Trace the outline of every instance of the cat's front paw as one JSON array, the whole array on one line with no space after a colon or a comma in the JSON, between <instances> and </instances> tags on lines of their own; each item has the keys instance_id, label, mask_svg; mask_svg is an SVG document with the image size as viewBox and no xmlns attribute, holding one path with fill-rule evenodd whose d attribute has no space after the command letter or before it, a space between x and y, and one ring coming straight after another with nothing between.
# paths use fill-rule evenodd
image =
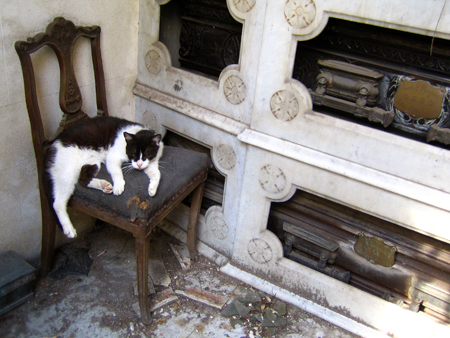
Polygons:
<instances>
[{"instance_id":1,"label":"cat's front paw","mask_svg":"<svg viewBox=\"0 0 450 338\"><path fill-rule=\"evenodd\" d=\"M119 195L123 193L125 185L125 181L123 179L120 181L116 181L114 182L113 191L114 195Z\"/></svg>"},{"instance_id":2,"label":"cat's front paw","mask_svg":"<svg viewBox=\"0 0 450 338\"><path fill-rule=\"evenodd\" d=\"M149 185L148 192L150 197L151 196L152 197L156 195L157 190L158 186L158 183L152 182Z\"/></svg>"},{"instance_id":3,"label":"cat's front paw","mask_svg":"<svg viewBox=\"0 0 450 338\"><path fill-rule=\"evenodd\" d=\"M105 193L109 194L113 192L113 187L111 183L105 180L101 180L101 190Z\"/></svg>"},{"instance_id":4,"label":"cat's front paw","mask_svg":"<svg viewBox=\"0 0 450 338\"><path fill-rule=\"evenodd\" d=\"M77 237L77 233L75 229L73 227L70 229L64 229L64 234L69 238L75 238Z\"/></svg>"}]
</instances>

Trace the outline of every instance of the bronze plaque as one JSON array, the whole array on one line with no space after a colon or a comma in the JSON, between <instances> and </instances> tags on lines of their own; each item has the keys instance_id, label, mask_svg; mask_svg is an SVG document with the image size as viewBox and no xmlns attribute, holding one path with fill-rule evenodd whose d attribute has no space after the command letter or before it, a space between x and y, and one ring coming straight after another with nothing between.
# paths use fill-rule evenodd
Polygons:
<instances>
[{"instance_id":1,"label":"bronze plaque","mask_svg":"<svg viewBox=\"0 0 450 338\"><path fill-rule=\"evenodd\" d=\"M384 243L382 239L374 237L369 237L362 233L360 233L357 241L354 248L356 253L370 262L374 264L380 265L386 267L392 267L395 262L395 254L397 250L396 247L390 246Z\"/></svg>"},{"instance_id":2,"label":"bronze plaque","mask_svg":"<svg viewBox=\"0 0 450 338\"><path fill-rule=\"evenodd\" d=\"M434 86L428 82L422 80L412 81L403 79L400 84L394 98L394 106L402 112L416 119L424 118L427 119L435 119L439 117L441 113L445 90L443 87Z\"/></svg>"}]
</instances>

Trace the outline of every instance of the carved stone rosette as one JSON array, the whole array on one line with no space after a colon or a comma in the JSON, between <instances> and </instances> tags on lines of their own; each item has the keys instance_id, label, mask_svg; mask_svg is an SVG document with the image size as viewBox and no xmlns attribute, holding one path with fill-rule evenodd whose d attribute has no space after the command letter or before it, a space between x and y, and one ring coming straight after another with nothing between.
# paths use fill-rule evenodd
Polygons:
<instances>
[{"instance_id":1,"label":"carved stone rosette","mask_svg":"<svg viewBox=\"0 0 450 338\"><path fill-rule=\"evenodd\" d=\"M147 53L145 57L145 61L146 67L150 74L157 75L158 75L161 70L162 70L164 62L162 57L160 55L156 50L150 49Z\"/></svg>"},{"instance_id":2,"label":"carved stone rosette","mask_svg":"<svg viewBox=\"0 0 450 338\"><path fill-rule=\"evenodd\" d=\"M225 81L223 88L224 94L228 101L233 104L237 105L241 103L245 100L246 94L246 88L244 83L241 78L235 75L230 75Z\"/></svg>"},{"instance_id":3,"label":"carved stone rosette","mask_svg":"<svg viewBox=\"0 0 450 338\"><path fill-rule=\"evenodd\" d=\"M233 149L232 147L227 144L220 144L215 150L215 156L217 160L217 163L223 168L227 170L230 170L234 168L236 164L236 154Z\"/></svg>"},{"instance_id":4,"label":"carved stone rosette","mask_svg":"<svg viewBox=\"0 0 450 338\"><path fill-rule=\"evenodd\" d=\"M233 0L233 3L237 10L238 10L243 13L245 13L249 11L255 6L256 2L256 0Z\"/></svg>"},{"instance_id":5,"label":"carved stone rosette","mask_svg":"<svg viewBox=\"0 0 450 338\"><path fill-rule=\"evenodd\" d=\"M260 264L266 264L272 260L273 255L272 250L270 246L267 242L263 240L258 238L253 238L255 239L250 240L247 245L247 250L250 257L256 262Z\"/></svg>"},{"instance_id":6,"label":"carved stone rosette","mask_svg":"<svg viewBox=\"0 0 450 338\"><path fill-rule=\"evenodd\" d=\"M299 111L299 104L297 99L294 94L286 90L282 90L275 93L272 97L270 101L270 107L273 114L277 119L284 121L289 121L293 119L298 115Z\"/></svg>"},{"instance_id":7,"label":"carved stone rosette","mask_svg":"<svg viewBox=\"0 0 450 338\"><path fill-rule=\"evenodd\" d=\"M215 215L211 217L210 226L212 232L215 237L216 238L222 241L225 240L228 236L229 229L223 218L218 215Z\"/></svg>"},{"instance_id":8,"label":"carved stone rosette","mask_svg":"<svg viewBox=\"0 0 450 338\"><path fill-rule=\"evenodd\" d=\"M261 168L258 178L262 188L267 191L271 193L279 193L283 191L286 185L286 177L283 172L279 167L269 164Z\"/></svg>"},{"instance_id":9,"label":"carved stone rosette","mask_svg":"<svg viewBox=\"0 0 450 338\"><path fill-rule=\"evenodd\" d=\"M300 29L304 28L310 25L314 20L316 16L316 6L313 0L288 0L285 5L284 13L287 21L291 26L295 28Z\"/></svg>"},{"instance_id":10,"label":"carved stone rosette","mask_svg":"<svg viewBox=\"0 0 450 338\"><path fill-rule=\"evenodd\" d=\"M223 214L222 208L217 206L213 206L207 210L205 217L206 219L206 223L208 224L208 228L216 239L223 241L227 239L229 235L229 228L224 219Z\"/></svg>"}]
</instances>

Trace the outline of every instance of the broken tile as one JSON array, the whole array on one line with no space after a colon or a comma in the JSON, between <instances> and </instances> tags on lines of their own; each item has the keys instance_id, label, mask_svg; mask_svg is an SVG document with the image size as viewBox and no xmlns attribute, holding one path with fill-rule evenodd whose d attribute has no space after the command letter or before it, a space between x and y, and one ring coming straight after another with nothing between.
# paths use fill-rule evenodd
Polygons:
<instances>
[{"instance_id":1,"label":"broken tile","mask_svg":"<svg viewBox=\"0 0 450 338\"><path fill-rule=\"evenodd\" d=\"M132 307L133 311L140 317L141 316L139 303L137 302L133 304Z\"/></svg>"},{"instance_id":2,"label":"broken tile","mask_svg":"<svg viewBox=\"0 0 450 338\"><path fill-rule=\"evenodd\" d=\"M257 291L261 298L263 298L267 296L267 294L262 291Z\"/></svg>"},{"instance_id":3,"label":"broken tile","mask_svg":"<svg viewBox=\"0 0 450 338\"><path fill-rule=\"evenodd\" d=\"M231 325L233 329L235 329L237 325L244 326L244 324L242 320L238 318L231 318L230 321L230 325Z\"/></svg>"},{"instance_id":4,"label":"broken tile","mask_svg":"<svg viewBox=\"0 0 450 338\"><path fill-rule=\"evenodd\" d=\"M183 271L184 270L188 270L190 267L191 262L187 245L183 243L179 245L170 244L170 246L176 258L180 264Z\"/></svg>"},{"instance_id":5,"label":"broken tile","mask_svg":"<svg viewBox=\"0 0 450 338\"><path fill-rule=\"evenodd\" d=\"M197 301L216 308L220 309L227 303L228 297L223 296L214 294L209 292L198 289L193 287L185 290L184 291L180 290L176 290L175 293Z\"/></svg>"},{"instance_id":6,"label":"broken tile","mask_svg":"<svg viewBox=\"0 0 450 338\"><path fill-rule=\"evenodd\" d=\"M237 315L238 315L238 312L234 303L235 302L231 302L221 311L221 315L225 316L226 317Z\"/></svg>"},{"instance_id":7,"label":"broken tile","mask_svg":"<svg viewBox=\"0 0 450 338\"><path fill-rule=\"evenodd\" d=\"M270 337L275 335L276 329L275 327L267 327L266 330L266 336Z\"/></svg>"},{"instance_id":8,"label":"broken tile","mask_svg":"<svg viewBox=\"0 0 450 338\"><path fill-rule=\"evenodd\" d=\"M160 253L156 252L150 252L149 263L149 273L152 280L155 285L163 286L167 287L171 284L171 280L167 272Z\"/></svg>"},{"instance_id":9,"label":"broken tile","mask_svg":"<svg viewBox=\"0 0 450 338\"><path fill-rule=\"evenodd\" d=\"M261 298L259 294L255 292L250 289L243 287L237 287L233 293L233 294L237 300L243 303L248 303L261 302Z\"/></svg>"},{"instance_id":10,"label":"broken tile","mask_svg":"<svg viewBox=\"0 0 450 338\"><path fill-rule=\"evenodd\" d=\"M239 315L241 316L245 316L251 311L246 306L237 300L235 300L234 303L235 307L238 312Z\"/></svg>"},{"instance_id":11,"label":"broken tile","mask_svg":"<svg viewBox=\"0 0 450 338\"><path fill-rule=\"evenodd\" d=\"M154 297L152 301L153 305L154 304L151 308L152 312L179 299L177 295L175 293L172 288L169 287L161 292L157 293Z\"/></svg>"},{"instance_id":12,"label":"broken tile","mask_svg":"<svg viewBox=\"0 0 450 338\"><path fill-rule=\"evenodd\" d=\"M270 308L266 308L263 313L263 320L261 324L262 327L279 327L286 326L288 320L284 317L277 316L275 312L271 309Z\"/></svg>"},{"instance_id":13,"label":"broken tile","mask_svg":"<svg viewBox=\"0 0 450 338\"><path fill-rule=\"evenodd\" d=\"M237 300L236 299L231 302L222 310L221 314L224 316L234 316L232 315L246 316L251 311L246 306Z\"/></svg>"},{"instance_id":14,"label":"broken tile","mask_svg":"<svg viewBox=\"0 0 450 338\"><path fill-rule=\"evenodd\" d=\"M250 317L250 321L255 322L261 322L263 321L263 317L261 313L257 313L255 314Z\"/></svg>"},{"instance_id":15,"label":"broken tile","mask_svg":"<svg viewBox=\"0 0 450 338\"><path fill-rule=\"evenodd\" d=\"M276 312L278 316L284 316L286 313L286 303L279 301L278 300L273 308Z\"/></svg>"}]
</instances>

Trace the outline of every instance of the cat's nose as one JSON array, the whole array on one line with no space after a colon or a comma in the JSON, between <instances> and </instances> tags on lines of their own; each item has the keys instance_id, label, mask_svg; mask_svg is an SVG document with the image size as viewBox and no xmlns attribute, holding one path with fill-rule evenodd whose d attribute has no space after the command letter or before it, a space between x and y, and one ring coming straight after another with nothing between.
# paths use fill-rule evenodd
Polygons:
<instances>
[{"instance_id":1,"label":"cat's nose","mask_svg":"<svg viewBox=\"0 0 450 338\"><path fill-rule=\"evenodd\" d=\"M144 163L140 160L136 162L136 163L139 169L140 168L141 168L143 164Z\"/></svg>"}]
</instances>

